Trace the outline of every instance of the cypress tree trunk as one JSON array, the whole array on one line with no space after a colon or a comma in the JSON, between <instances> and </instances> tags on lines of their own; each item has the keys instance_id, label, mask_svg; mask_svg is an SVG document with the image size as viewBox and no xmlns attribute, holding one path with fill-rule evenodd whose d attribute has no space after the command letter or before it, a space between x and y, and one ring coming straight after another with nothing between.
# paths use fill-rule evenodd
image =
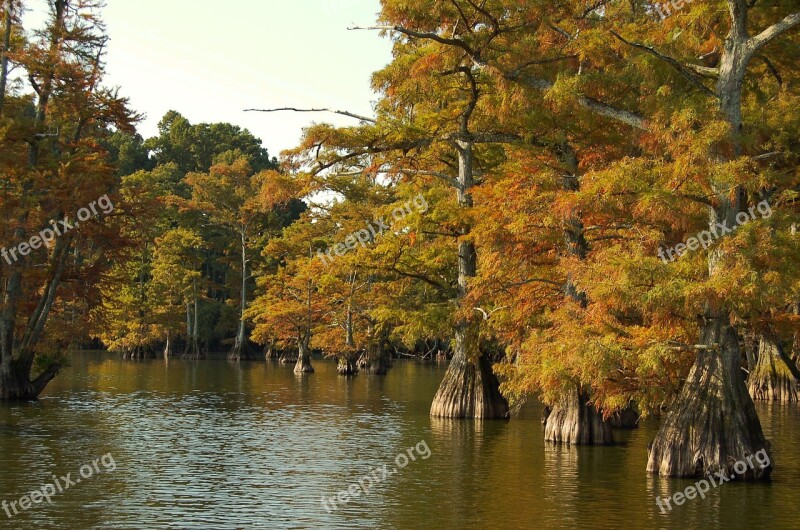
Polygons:
<instances>
[{"instance_id":1,"label":"cypress tree trunk","mask_svg":"<svg viewBox=\"0 0 800 530\"><path fill-rule=\"evenodd\" d=\"M174 357L174 350L170 335L168 333L167 338L165 345L164 354L164 358L167 359Z\"/></svg>"},{"instance_id":2,"label":"cypress tree trunk","mask_svg":"<svg viewBox=\"0 0 800 530\"><path fill-rule=\"evenodd\" d=\"M51 365L37 377L31 380L29 376L29 372L23 367L21 368L18 361L14 360L7 362L4 356L3 362L0 366L0 399L5 400L19 400L24 401L37 399L46 386L57 375L61 368L61 365L56 363Z\"/></svg>"},{"instance_id":3,"label":"cypress tree trunk","mask_svg":"<svg viewBox=\"0 0 800 530\"><path fill-rule=\"evenodd\" d=\"M241 271L242 277L240 297L241 297L240 310L240 317L237 328L237 332L233 348L227 358L232 361L247 361L256 360L256 354L250 347L246 334L246 323L245 314L247 307L247 273L248 275L247 262L246 232L242 231L241 236Z\"/></svg>"},{"instance_id":4,"label":"cypress tree trunk","mask_svg":"<svg viewBox=\"0 0 800 530\"><path fill-rule=\"evenodd\" d=\"M276 343L275 339L271 339L265 349L264 355L267 361L277 360L281 358L281 354L280 350L276 347Z\"/></svg>"},{"instance_id":5,"label":"cypress tree trunk","mask_svg":"<svg viewBox=\"0 0 800 530\"><path fill-rule=\"evenodd\" d=\"M605 420L602 415L590 402L590 396L588 392L576 386L576 390L550 408L546 409L545 426L545 441L578 445L609 445L613 443L613 432L611 422ZM563 224L564 237L568 255L579 260L586 260L590 248L585 236L585 225L576 211L572 211ZM579 160L574 148L568 142L563 142L555 151L565 170L560 183L563 192L580 192ZM585 310L588 306L588 296L576 286L571 277L567 277L562 289L567 298L577 303Z\"/></svg>"},{"instance_id":6,"label":"cypress tree trunk","mask_svg":"<svg viewBox=\"0 0 800 530\"><path fill-rule=\"evenodd\" d=\"M310 333L306 332L299 342L298 352L298 356L294 371L296 373L313 373L314 369L311 363L310 352Z\"/></svg>"},{"instance_id":7,"label":"cypress tree trunk","mask_svg":"<svg viewBox=\"0 0 800 530\"><path fill-rule=\"evenodd\" d=\"M144 346L138 346L133 348L125 350L123 353L123 360L137 360L154 359L156 358L156 354L154 350L148 347Z\"/></svg>"},{"instance_id":8,"label":"cypress tree trunk","mask_svg":"<svg viewBox=\"0 0 800 530\"><path fill-rule=\"evenodd\" d=\"M473 320L461 319L456 325L454 330L455 340L454 355L443 380L434 398L430 413L432 417L453 418L479 418L492 419L509 417L509 404L499 391L499 380L493 372L490 358L479 349L477 323ZM465 141L458 141L459 180L458 199L460 207L468 209L474 205L470 191L474 184L473 161L473 145ZM461 241L459 245L458 260L458 303L460 310L468 288L468 281L477 274L477 257L474 244L470 241ZM468 114L462 125L462 132L467 133Z\"/></svg>"},{"instance_id":9,"label":"cypress tree trunk","mask_svg":"<svg viewBox=\"0 0 800 530\"><path fill-rule=\"evenodd\" d=\"M576 389L559 402L548 411L544 421L545 427L545 440L554 443L585 445L608 445L613 443L613 436L611 424L603 418L602 414L589 402L588 394Z\"/></svg>"},{"instance_id":10,"label":"cypress tree trunk","mask_svg":"<svg viewBox=\"0 0 800 530\"><path fill-rule=\"evenodd\" d=\"M800 401L800 395L798 391L798 379L796 375L796 369L792 369L791 362L786 356L776 337L768 335L763 335L760 341L757 365L751 372L747 382L749 392L754 400L790 402Z\"/></svg>"},{"instance_id":11,"label":"cypress tree trunk","mask_svg":"<svg viewBox=\"0 0 800 530\"><path fill-rule=\"evenodd\" d=\"M355 359L353 355L348 354L338 357L337 362L337 371L339 375L349 376L358 374L358 367Z\"/></svg>"},{"instance_id":12,"label":"cypress tree trunk","mask_svg":"<svg viewBox=\"0 0 800 530\"><path fill-rule=\"evenodd\" d=\"M355 273L351 273L350 284L351 288L348 302L345 329L346 335L346 346L348 350L344 355L340 355L337 359L337 371L339 375L349 376L357 374L358 370L356 359L357 354L354 336L354 323L352 307L352 302L354 294L354 289L356 277Z\"/></svg>"},{"instance_id":13,"label":"cypress tree trunk","mask_svg":"<svg viewBox=\"0 0 800 530\"><path fill-rule=\"evenodd\" d=\"M670 408L658 433L651 445L647 470L665 476L693 476L721 471L731 476L731 466L762 449L769 450L755 407L742 377L738 333L730 324L731 319L727 309L709 307L704 314L698 355L682 390ZM730 28L723 47L716 90L721 113L730 126L730 143L716 147L712 155L722 164L742 155L741 136L743 123L741 106L743 81L750 61L768 42L788 29L788 25L780 29L776 25L753 37L748 34L747 25L748 6L744 0L729 0ZM710 230L716 233L717 224L737 225L736 215L746 209L747 194L740 186L731 190L727 182L713 183L717 204L709 210ZM722 254L719 245L708 253L709 278L726 273L720 266ZM772 465L765 469L748 472L747 479L767 479L771 473Z\"/></svg>"},{"instance_id":14,"label":"cypress tree trunk","mask_svg":"<svg viewBox=\"0 0 800 530\"><path fill-rule=\"evenodd\" d=\"M727 317L710 318L705 324L701 342L708 349L700 351L681 392L672 405L649 449L648 472L670 477L687 477L704 476L710 473L723 472L728 476L733 475L732 468L735 463L768 447L752 400L747 392L740 365L739 340L735 330L727 323ZM747 478L760 479L769 477L771 467L752 471Z\"/></svg>"},{"instance_id":15,"label":"cypress tree trunk","mask_svg":"<svg viewBox=\"0 0 800 530\"><path fill-rule=\"evenodd\" d=\"M297 350L288 350L286 351L281 351L279 361L281 364L296 364L299 357L296 353Z\"/></svg>"},{"instance_id":16,"label":"cypress tree trunk","mask_svg":"<svg viewBox=\"0 0 800 530\"><path fill-rule=\"evenodd\" d=\"M483 418L488 419L507 418L509 413L508 403L499 390L499 382L493 371L489 357L477 351L477 338L469 334L467 324L456 330L454 355L434 399L431 409L431 416L442 418Z\"/></svg>"},{"instance_id":17,"label":"cypress tree trunk","mask_svg":"<svg viewBox=\"0 0 800 530\"><path fill-rule=\"evenodd\" d=\"M388 351L385 347L385 340L382 334L368 346L357 363L359 368L365 373L375 375L386 375L391 365Z\"/></svg>"},{"instance_id":18,"label":"cypress tree trunk","mask_svg":"<svg viewBox=\"0 0 800 530\"><path fill-rule=\"evenodd\" d=\"M193 304L194 310L193 315L191 311L191 306L187 303L187 327L188 333L186 346L182 358L189 360L202 360L206 358L205 352L201 349L199 341L199 305L196 279L194 282L194 300Z\"/></svg>"},{"instance_id":19,"label":"cypress tree trunk","mask_svg":"<svg viewBox=\"0 0 800 530\"><path fill-rule=\"evenodd\" d=\"M750 332L745 332L742 342L745 352L748 373L752 373L755 370L758 363L758 339L754 333Z\"/></svg>"}]
</instances>

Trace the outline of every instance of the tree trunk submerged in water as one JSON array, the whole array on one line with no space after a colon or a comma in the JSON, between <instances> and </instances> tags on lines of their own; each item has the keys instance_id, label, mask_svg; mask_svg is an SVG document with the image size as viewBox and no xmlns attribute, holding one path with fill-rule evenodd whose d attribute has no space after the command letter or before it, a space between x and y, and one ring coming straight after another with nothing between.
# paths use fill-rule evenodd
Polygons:
<instances>
[{"instance_id":1,"label":"tree trunk submerged in water","mask_svg":"<svg viewBox=\"0 0 800 530\"><path fill-rule=\"evenodd\" d=\"M183 353L182 358L188 360L202 360L207 357L200 346L199 335L199 304L197 282L195 278L194 283L194 288L193 305L194 311L192 314L192 304L187 302L187 342Z\"/></svg>"},{"instance_id":2,"label":"tree trunk submerged in water","mask_svg":"<svg viewBox=\"0 0 800 530\"><path fill-rule=\"evenodd\" d=\"M257 355L250 346L246 331L246 320L245 316L247 307L247 279L248 275L247 241L245 229L241 233L241 273L242 279L241 283L239 317L234 345L228 356L228 360L237 362L257 360Z\"/></svg>"},{"instance_id":3,"label":"tree trunk submerged in water","mask_svg":"<svg viewBox=\"0 0 800 530\"><path fill-rule=\"evenodd\" d=\"M602 414L589 401L588 394L575 390L550 409L544 420L545 428L545 440L549 442L576 445L608 445L613 444L613 433L611 423L603 419Z\"/></svg>"},{"instance_id":4,"label":"tree trunk submerged in water","mask_svg":"<svg viewBox=\"0 0 800 530\"><path fill-rule=\"evenodd\" d=\"M279 362L281 364L296 364L298 360L299 356L292 351L284 351L280 353Z\"/></svg>"},{"instance_id":5,"label":"tree trunk submerged in water","mask_svg":"<svg viewBox=\"0 0 800 530\"><path fill-rule=\"evenodd\" d=\"M796 368L793 370L791 365L792 361L787 358L777 339L771 336L762 336L760 341L758 357L755 367L751 372L747 382L750 395L754 400L792 402L800 401L800 395L798 391L798 379L796 375Z\"/></svg>"},{"instance_id":6,"label":"tree trunk submerged in water","mask_svg":"<svg viewBox=\"0 0 800 530\"><path fill-rule=\"evenodd\" d=\"M190 360L203 360L207 358L205 354L200 347L198 342L192 338L188 338L186 348L182 356L183 359Z\"/></svg>"},{"instance_id":7,"label":"tree trunk submerged in water","mask_svg":"<svg viewBox=\"0 0 800 530\"><path fill-rule=\"evenodd\" d=\"M469 339L466 328L460 328L455 335L455 353L434 399L430 413L432 417L447 418L477 418L490 419L507 418L509 414L509 404L500 392L498 379L494 373L488 355L477 352L473 357L468 354L468 342L477 342Z\"/></svg>"},{"instance_id":8,"label":"tree trunk submerged in water","mask_svg":"<svg viewBox=\"0 0 800 530\"><path fill-rule=\"evenodd\" d=\"M272 339L266 346L264 352L265 360L268 361L279 360L281 357L281 351L277 347L276 340Z\"/></svg>"},{"instance_id":9,"label":"tree trunk submerged in water","mask_svg":"<svg viewBox=\"0 0 800 530\"><path fill-rule=\"evenodd\" d=\"M491 419L506 418L510 415L508 402L499 390L499 381L493 371L491 360L486 352L481 352L477 327L480 323L463 318L454 325L454 355L432 403L430 415L434 417L447 418L468 418ZM458 186L458 203L461 208L468 210L473 207L473 201L470 191L474 184L474 171L473 144L463 140L456 143L459 167ZM463 304L469 287L468 282L477 275L477 255L474 243L468 240L459 241L458 256L458 289L457 302L460 310L464 310ZM462 123L462 133L468 133L467 123L469 118L467 114Z\"/></svg>"},{"instance_id":10,"label":"tree trunk submerged in water","mask_svg":"<svg viewBox=\"0 0 800 530\"><path fill-rule=\"evenodd\" d=\"M157 356L154 350L151 348L143 346L139 346L132 349L126 350L123 353L122 358L125 360L138 360L155 359Z\"/></svg>"},{"instance_id":11,"label":"tree trunk submerged in water","mask_svg":"<svg viewBox=\"0 0 800 530\"><path fill-rule=\"evenodd\" d=\"M703 475L714 472L722 472L730 476L733 465L762 450L768 454L769 447L740 369L741 356L737 331L730 324L728 310L708 308L705 312L699 352L683 388L672 405L655 439L651 444L647 468L649 472L671 477ZM766 44L792 27L785 19L752 38L748 32L748 4L742 0L729 0L730 26L720 58L715 95L719 101L719 108L730 128L729 141L715 147L710 154L721 164L729 163L744 154L741 143L743 123L742 112L742 96L743 84L750 62ZM714 206L709 211L709 231L716 233L717 226L736 227L739 223L736 217L747 208L747 193L741 186L731 187L727 180L711 183L715 196ZM724 251L718 243L708 255L709 279L726 273L721 264ZM749 469L743 479L768 479L772 469L772 460L765 469Z\"/></svg>"},{"instance_id":12,"label":"tree trunk submerged in water","mask_svg":"<svg viewBox=\"0 0 800 530\"><path fill-rule=\"evenodd\" d=\"M57 363L52 364L36 378L31 380L29 375L30 371L28 367L16 360L11 360L7 363L4 358L4 362L0 366L0 399L5 400L10 400L25 401L37 399L48 383L54 379L61 369L61 365Z\"/></svg>"},{"instance_id":13,"label":"tree trunk submerged in water","mask_svg":"<svg viewBox=\"0 0 800 530\"><path fill-rule=\"evenodd\" d=\"M164 358L168 360L169 359L174 357L174 350L171 339L170 335L168 335L166 340L165 347L163 352Z\"/></svg>"},{"instance_id":14,"label":"tree trunk submerged in water","mask_svg":"<svg viewBox=\"0 0 800 530\"><path fill-rule=\"evenodd\" d=\"M354 355L345 355L337 358L337 372L339 375L348 376L356 375L359 372L356 360Z\"/></svg>"},{"instance_id":15,"label":"tree trunk submerged in water","mask_svg":"<svg viewBox=\"0 0 800 530\"><path fill-rule=\"evenodd\" d=\"M700 351L681 392L673 403L649 449L647 471L669 477L697 477L719 472L731 477L733 465L768 447L754 404L747 391L740 366L741 355L736 331L722 317L710 318L705 325L701 343L708 349ZM771 465L764 469L749 469L745 479L767 479L771 471Z\"/></svg>"},{"instance_id":16,"label":"tree trunk submerged in water","mask_svg":"<svg viewBox=\"0 0 800 530\"><path fill-rule=\"evenodd\" d=\"M298 356L294 371L296 373L314 373L314 369L311 363L310 354L310 338L307 334L306 337L299 341Z\"/></svg>"},{"instance_id":17,"label":"tree trunk submerged in water","mask_svg":"<svg viewBox=\"0 0 800 530\"><path fill-rule=\"evenodd\" d=\"M391 365L388 352L383 341L378 341L367 348L357 362L358 368L367 374L378 375L386 375Z\"/></svg>"}]
</instances>

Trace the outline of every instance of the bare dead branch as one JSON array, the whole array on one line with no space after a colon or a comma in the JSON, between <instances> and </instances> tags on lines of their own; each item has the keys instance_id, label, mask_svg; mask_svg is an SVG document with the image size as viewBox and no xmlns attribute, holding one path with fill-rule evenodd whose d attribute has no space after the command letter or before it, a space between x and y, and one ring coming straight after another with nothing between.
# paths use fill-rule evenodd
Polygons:
<instances>
[{"instance_id":1,"label":"bare dead branch","mask_svg":"<svg viewBox=\"0 0 800 530\"><path fill-rule=\"evenodd\" d=\"M329 109L327 108L320 108L304 109L288 107L283 108L265 109L257 109L253 108L244 110L244 112L258 112L267 113L289 111L293 112L306 113L328 112L354 118L369 123L377 123L376 119L360 115L346 111Z\"/></svg>"}]
</instances>

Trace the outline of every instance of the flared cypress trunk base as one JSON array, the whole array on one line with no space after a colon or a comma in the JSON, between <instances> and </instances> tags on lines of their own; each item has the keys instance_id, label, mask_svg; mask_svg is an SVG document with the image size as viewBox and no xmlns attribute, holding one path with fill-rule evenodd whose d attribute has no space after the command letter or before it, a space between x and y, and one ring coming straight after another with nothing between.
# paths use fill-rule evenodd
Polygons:
<instances>
[{"instance_id":1,"label":"flared cypress trunk base","mask_svg":"<svg viewBox=\"0 0 800 530\"><path fill-rule=\"evenodd\" d=\"M547 411L544 421L545 429L544 436L546 441L559 444L580 445L608 445L613 444L613 433L611 423L603 419L602 415L590 401L588 395L575 391L567 396Z\"/></svg>"},{"instance_id":2,"label":"flared cypress trunk base","mask_svg":"<svg viewBox=\"0 0 800 530\"><path fill-rule=\"evenodd\" d=\"M314 369L311 363L310 358L305 356L301 357L298 357L294 370L295 373L314 373Z\"/></svg>"},{"instance_id":3,"label":"flared cypress trunk base","mask_svg":"<svg viewBox=\"0 0 800 530\"><path fill-rule=\"evenodd\" d=\"M382 347L378 348L372 348L364 352L357 362L358 367L363 373L374 375L386 375L391 365L388 352Z\"/></svg>"},{"instance_id":4,"label":"flared cypress trunk base","mask_svg":"<svg viewBox=\"0 0 800 530\"><path fill-rule=\"evenodd\" d=\"M507 418L509 414L509 405L504 396L500 393L498 380L492 369L490 360L484 355L480 355L476 361L467 360L463 355L456 355L453 359L435 396L431 407L430 416L440 418L475 418L490 419Z\"/></svg>"},{"instance_id":5,"label":"flared cypress trunk base","mask_svg":"<svg viewBox=\"0 0 800 530\"><path fill-rule=\"evenodd\" d=\"M246 341L245 342L235 345L233 349L228 353L227 360L235 362L245 362L258 360L258 355L249 345Z\"/></svg>"},{"instance_id":6,"label":"flared cypress trunk base","mask_svg":"<svg viewBox=\"0 0 800 530\"><path fill-rule=\"evenodd\" d=\"M267 346L264 352L264 356L267 361L272 361L280 359L282 355L280 350L273 346Z\"/></svg>"},{"instance_id":7,"label":"flared cypress trunk base","mask_svg":"<svg viewBox=\"0 0 800 530\"><path fill-rule=\"evenodd\" d=\"M704 327L701 342L707 349L700 351L681 392L672 404L655 438L650 444L647 472L667 477L697 477L719 472L745 479L768 479L772 465L762 469L749 466L745 474L732 473L734 465L768 448L756 410L745 385L740 365L739 341L735 330L722 318L710 318Z\"/></svg>"},{"instance_id":8,"label":"flared cypress trunk base","mask_svg":"<svg viewBox=\"0 0 800 530\"><path fill-rule=\"evenodd\" d=\"M345 357L339 357L337 360L337 372L339 375L348 376L356 375L359 371L355 359L352 357L349 356Z\"/></svg>"},{"instance_id":9,"label":"flared cypress trunk base","mask_svg":"<svg viewBox=\"0 0 800 530\"><path fill-rule=\"evenodd\" d=\"M182 358L186 360L202 360L206 359L206 355L200 347L197 341L190 339L187 343L186 348L183 354L182 353Z\"/></svg>"},{"instance_id":10,"label":"flared cypress trunk base","mask_svg":"<svg viewBox=\"0 0 800 530\"><path fill-rule=\"evenodd\" d=\"M758 359L755 367L748 378L748 390L753 400L766 401L793 402L800 401L800 394L798 390L798 380L790 366L791 361L784 354L776 339L769 337L762 337L759 347Z\"/></svg>"},{"instance_id":11,"label":"flared cypress trunk base","mask_svg":"<svg viewBox=\"0 0 800 530\"><path fill-rule=\"evenodd\" d=\"M154 359L156 358L156 354L154 350L150 348L144 347L137 347L132 349L124 351L122 357L125 360L137 360Z\"/></svg>"},{"instance_id":12,"label":"flared cypress trunk base","mask_svg":"<svg viewBox=\"0 0 800 530\"><path fill-rule=\"evenodd\" d=\"M314 369L311 363L310 354L308 348L301 345L299 349L297 360L294 369L294 373L314 373Z\"/></svg>"}]
</instances>

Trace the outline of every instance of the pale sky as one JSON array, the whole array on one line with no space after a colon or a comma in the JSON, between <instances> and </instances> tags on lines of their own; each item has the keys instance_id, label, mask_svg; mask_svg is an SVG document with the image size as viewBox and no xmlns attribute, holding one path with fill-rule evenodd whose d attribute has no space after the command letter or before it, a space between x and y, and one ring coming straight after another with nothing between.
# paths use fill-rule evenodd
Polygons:
<instances>
[{"instance_id":1,"label":"pale sky","mask_svg":"<svg viewBox=\"0 0 800 530\"><path fill-rule=\"evenodd\" d=\"M145 138L155 135L158 121L170 109L177 110L192 122L229 122L248 129L260 138L273 156L297 144L303 127L314 121L326 121L337 124L355 124L357 120L331 115L283 113L274 114L244 113L242 109L254 107L328 107L369 115L376 96L370 89L370 74L390 62L391 42L374 31L347 31L348 25L373 25L380 9L379 0L171 0L107 0L104 16L111 39L107 57L107 85L119 85L134 109L148 116L138 129ZM44 0L28 0L28 7L44 6Z\"/></svg>"}]
</instances>

